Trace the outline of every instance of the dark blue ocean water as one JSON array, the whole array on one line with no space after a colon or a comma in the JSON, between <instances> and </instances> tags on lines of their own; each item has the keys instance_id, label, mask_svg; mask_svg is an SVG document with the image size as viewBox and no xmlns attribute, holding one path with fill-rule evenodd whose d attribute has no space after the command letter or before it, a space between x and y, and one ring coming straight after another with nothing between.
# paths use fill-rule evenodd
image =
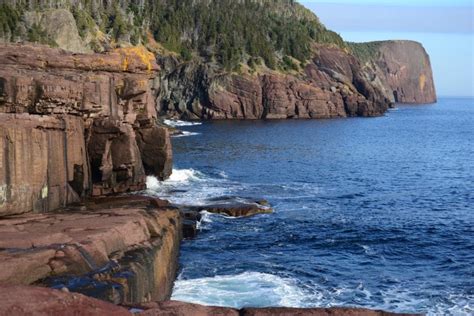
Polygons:
<instances>
[{"instance_id":1,"label":"dark blue ocean water","mask_svg":"<svg viewBox=\"0 0 474 316\"><path fill-rule=\"evenodd\" d=\"M382 117L297 121L206 122L200 125L182 127L192 136L173 139L175 170L171 179L163 183L150 180L150 191L178 203L205 203L205 198L229 195L263 197L269 200L275 210L274 214L241 219L205 214L201 226L201 232L197 238L183 243L180 261L182 269L172 298L214 305L235 306L362 306L400 312L421 312L433 314L474 314L474 100L460 99L442 99L435 105L399 106Z\"/></svg>"}]
</instances>

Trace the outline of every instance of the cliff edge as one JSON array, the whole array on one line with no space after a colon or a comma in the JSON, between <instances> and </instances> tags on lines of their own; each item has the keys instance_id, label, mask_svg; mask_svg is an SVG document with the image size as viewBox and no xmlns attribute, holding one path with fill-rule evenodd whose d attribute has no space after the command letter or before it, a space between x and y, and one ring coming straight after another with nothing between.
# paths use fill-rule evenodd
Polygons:
<instances>
[{"instance_id":1,"label":"cliff edge","mask_svg":"<svg viewBox=\"0 0 474 316\"><path fill-rule=\"evenodd\" d=\"M135 2L128 0L113 2L63 0L58 2L37 1L26 6L17 1L7 0L0 7L0 18L5 20L0 26L0 42L15 42L28 41L56 46L75 52L109 51L115 48L143 45L155 54L162 69L160 76L162 82L157 101L159 114L184 119L252 119L325 118L382 115L394 102L407 103L429 103L437 101L429 57L419 43L407 41L392 41L356 44L347 43L336 33L326 28L314 13L293 0L257 0L253 1L213 0Z\"/></svg>"},{"instance_id":2,"label":"cliff edge","mask_svg":"<svg viewBox=\"0 0 474 316\"><path fill-rule=\"evenodd\" d=\"M171 174L172 162L171 143L167 129L156 125L157 115L155 105L156 78L159 70L153 55L141 48L120 49L106 54L74 54L42 46L3 44L0 48L0 152L0 216L54 210L87 197L141 190L145 188L146 176L151 174L163 180Z\"/></svg>"},{"instance_id":3,"label":"cliff edge","mask_svg":"<svg viewBox=\"0 0 474 316\"><path fill-rule=\"evenodd\" d=\"M366 78L370 81L372 85L379 88L391 102L414 104L435 103L437 99L430 59L426 51L420 43L412 41L399 41L387 41L363 43L352 43L351 47L354 53L363 64L363 68Z\"/></svg>"},{"instance_id":4,"label":"cliff edge","mask_svg":"<svg viewBox=\"0 0 474 316\"><path fill-rule=\"evenodd\" d=\"M164 180L171 174L172 162L171 142L167 128L158 126L155 102L159 69L152 54L140 47L118 49L106 54L76 54L44 46L6 44L0 46L0 170L0 285L41 285L59 289L66 288L118 304L136 303L152 300L164 300L170 297L178 266L178 255L182 232L182 220L179 210L158 199L136 196L116 196L120 194L145 189L147 174ZM27 305L18 306L20 311Z\"/></svg>"}]
</instances>

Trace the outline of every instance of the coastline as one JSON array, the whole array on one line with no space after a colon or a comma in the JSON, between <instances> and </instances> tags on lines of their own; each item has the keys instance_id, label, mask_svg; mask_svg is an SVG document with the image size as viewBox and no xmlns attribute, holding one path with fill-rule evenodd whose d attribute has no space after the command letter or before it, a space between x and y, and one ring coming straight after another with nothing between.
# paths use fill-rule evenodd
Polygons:
<instances>
[{"instance_id":1,"label":"coastline","mask_svg":"<svg viewBox=\"0 0 474 316\"><path fill-rule=\"evenodd\" d=\"M200 211L206 211L238 217L272 212L265 200L215 200L205 205L188 205L180 210L165 200L134 195L146 188L146 176L153 176L164 181L172 173L172 151L169 129L155 124L160 117L155 98L161 84L156 79L161 71L153 56L143 48L124 48L103 54L74 54L44 46L6 44L0 48L0 60L4 66L0 71L0 103L2 182L0 193L0 258L3 263L0 279L1 286L37 285L81 293L117 304L132 306L146 302L169 300L176 275L180 239L196 234ZM340 85L340 90L316 88L304 83L296 95L305 106L304 91L310 93L314 115L308 112L298 118L319 118L381 115L388 106L387 100L381 100L378 109L361 94L354 94ZM282 103L276 98L269 118L280 119L294 116L279 111L294 99ZM317 111L319 106L336 97L338 112ZM262 79L267 86L272 87L284 79ZM263 100L259 99L250 107L258 107L262 113ZM248 118L239 114L233 117L217 116L213 119ZM232 100L214 95L224 105ZM324 52L329 63L333 62L330 50ZM352 315L354 310L340 309L339 313ZM342 96L345 92L349 106L346 110ZM255 312L230 310L229 313L251 313ZM267 93L276 96L277 92L269 88ZM16 303L13 308L27 308ZM353 57L344 54L343 61ZM303 308L302 313L314 313ZM233 96L246 95L245 91ZM334 80L326 78L329 84Z\"/></svg>"}]
</instances>

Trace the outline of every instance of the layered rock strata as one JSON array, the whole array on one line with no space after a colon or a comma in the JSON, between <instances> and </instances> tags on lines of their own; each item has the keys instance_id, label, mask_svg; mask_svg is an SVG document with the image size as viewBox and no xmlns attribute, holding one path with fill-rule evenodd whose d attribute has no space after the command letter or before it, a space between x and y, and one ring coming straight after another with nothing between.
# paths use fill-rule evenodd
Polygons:
<instances>
[{"instance_id":1,"label":"layered rock strata","mask_svg":"<svg viewBox=\"0 0 474 316\"><path fill-rule=\"evenodd\" d=\"M420 43L412 41L406 41L399 40L395 41L386 41L355 44L355 52L358 52L363 63L364 75L371 85L378 88L383 92L385 96L393 102L414 104L435 103L437 99L430 59L428 54Z\"/></svg>"},{"instance_id":2,"label":"layered rock strata","mask_svg":"<svg viewBox=\"0 0 474 316\"><path fill-rule=\"evenodd\" d=\"M185 119L286 119L291 118L312 119L356 116L376 116L385 113L391 103L377 87L373 87L363 75L359 61L353 56L337 48L320 45L315 50L315 56L304 68L302 73L287 74L271 71L257 72L253 74L229 74L210 64L194 62L180 63L174 57L159 57L158 61L162 68L160 93L158 99L159 112L164 115Z\"/></svg>"},{"instance_id":3,"label":"layered rock strata","mask_svg":"<svg viewBox=\"0 0 474 316\"><path fill-rule=\"evenodd\" d=\"M0 273L0 285L26 285L34 283L59 289L66 288L72 291L82 293L118 304L129 304L146 302L152 300L164 300L169 298L178 267L178 256L182 230L182 223L179 211L169 206L168 202L150 198L137 196L92 199L83 204L70 206L60 212L41 214L24 214L0 221L0 259L2 266Z\"/></svg>"},{"instance_id":4,"label":"layered rock strata","mask_svg":"<svg viewBox=\"0 0 474 316\"><path fill-rule=\"evenodd\" d=\"M85 197L140 190L145 187L146 175L154 175L163 180L171 174L171 146L168 131L155 124L157 116L155 107L158 67L152 54L141 48L120 49L107 54L73 54L43 46L17 45L4 44L0 48L0 157L0 216L51 210L76 202Z\"/></svg>"}]
</instances>

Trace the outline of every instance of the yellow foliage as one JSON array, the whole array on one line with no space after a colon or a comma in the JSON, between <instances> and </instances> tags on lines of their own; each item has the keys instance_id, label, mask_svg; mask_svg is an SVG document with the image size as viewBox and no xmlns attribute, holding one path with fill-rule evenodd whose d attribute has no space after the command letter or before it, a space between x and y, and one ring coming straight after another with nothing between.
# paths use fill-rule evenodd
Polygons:
<instances>
[{"instance_id":1,"label":"yellow foliage","mask_svg":"<svg viewBox=\"0 0 474 316\"><path fill-rule=\"evenodd\" d=\"M137 47L120 48L115 50L120 53L122 57L122 70L127 71L133 59L139 59L150 73L153 68L153 62L155 61L155 57L153 53L149 52L145 47L141 46L135 46Z\"/></svg>"}]
</instances>

